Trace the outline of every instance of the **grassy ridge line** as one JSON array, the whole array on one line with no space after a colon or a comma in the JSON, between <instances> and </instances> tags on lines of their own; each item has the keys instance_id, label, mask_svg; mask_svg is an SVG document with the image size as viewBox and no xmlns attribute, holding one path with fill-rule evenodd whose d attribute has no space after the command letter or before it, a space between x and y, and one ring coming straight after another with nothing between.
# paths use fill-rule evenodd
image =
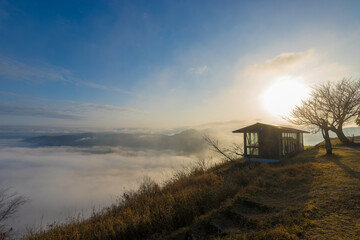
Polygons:
<instances>
[{"instance_id":1,"label":"grassy ridge line","mask_svg":"<svg viewBox=\"0 0 360 240\"><path fill-rule=\"evenodd\" d=\"M186 239L190 238L203 239L356 239L360 232L360 175L360 153L351 150L339 149L334 150L335 155L331 157L324 156L325 151L317 146L279 164L228 162L205 171L203 168L195 168L189 173L181 172L162 187L151 181L144 182L138 191L124 194L120 203L93 215L90 219L83 221L75 220L67 224L53 226L50 230L43 232L30 232L23 239Z\"/></svg>"},{"instance_id":2,"label":"grassy ridge line","mask_svg":"<svg viewBox=\"0 0 360 240\"><path fill-rule=\"evenodd\" d=\"M354 146L360 146L360 136L356 136L352 137L348 137L349 140L353 143L354 143ZM337 138L330 138L332 146L344 146L344 144ZM321 141L323 142L318 143L316 146L325 146L325 141Z\"/></svg>"}]
</instances>

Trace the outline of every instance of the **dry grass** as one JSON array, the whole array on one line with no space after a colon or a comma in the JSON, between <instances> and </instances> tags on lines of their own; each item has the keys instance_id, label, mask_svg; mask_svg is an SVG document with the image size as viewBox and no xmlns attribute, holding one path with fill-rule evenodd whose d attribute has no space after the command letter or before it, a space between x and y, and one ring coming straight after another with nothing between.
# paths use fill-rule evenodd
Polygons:
<instances>
[{"instance_id":1,"label":"dry grass","mask_svg":"<svg viewBox=\"0 0 360 240\"><path fill-rule=\"evenodd\" d=\"M277 164L229 162L214 167L206 171L199 167L187 172L181 172L162 187L148 179L137 191L124 194L118 204L103 210L85 221L75 220L63 225L56 225L47 231L30 232L23 239L189 239L193 238L198 239L356 239L360 234L360 152L343 149L334 149L334 156L326 157L323 149L317 147L307 150L292 158Z\"/></svg>"},{"instance_id":2,"label":"dry grass","mask_svg":"<svg viewBox=\"0 0 360 240\"><path fill-rule=\"evenodd\" d=\"M242 188L226 205L201 217L190 226L177 233L167 236L163 239L185 239L185 236L189 235L197 239L359 239L360 233L360 152L343 149L334 149L334 156L325 156L325 151L319 147L308 150L297 156L279 164L261 165L256 167L262 169L261 173L255 181ZM252 202L254 206L244 205L244 200ZM260 204L261 208L257 207L256 203Z\"/></svg>"},{"instance_id":3,"label":"dry grass","mask_svg":"<svg viewBox=\"0 0 360 240\"><path fill-rule=\"evenodd\" d=\"M332 147L333 146L343 146L343 143L337 138L331 138ZM352 137L348 137L348 138L351 142L355 144L360 145L360 136L354 136ZM321 141L323 142L318 143L317 146L325 146L325 141Z\"/></svg>"}]
</instances>

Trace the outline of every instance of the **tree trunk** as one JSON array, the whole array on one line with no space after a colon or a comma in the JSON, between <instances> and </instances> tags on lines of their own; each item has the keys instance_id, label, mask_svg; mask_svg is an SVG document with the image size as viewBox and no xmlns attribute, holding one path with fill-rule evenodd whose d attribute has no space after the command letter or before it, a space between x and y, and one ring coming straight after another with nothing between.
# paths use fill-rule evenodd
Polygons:
<instances>
[{"instance_id":1,"label":"tree trunk","mask_svg":"<svg viewBox=\"0 0 360 240\"><path fill-rule=\"evenodd\" d=\"M345 145L350 145L351 143L351 142L344 134L341 126L339 127L335 130L334 131L341 142Z\"/></svg>"},{"instance_id":2,"label":"tree trunk","mask_svg":"<svg viewBox=\"0 0 360 240\"><path fill-rule=\"evenodd\" d=\"M332 153L332 146L331 141L329 135L329 130L327 129L320 129L322 130L322 134L324 138L325 142L326 153L327 155L331 155Z\"/></svg>"}]
</instances>

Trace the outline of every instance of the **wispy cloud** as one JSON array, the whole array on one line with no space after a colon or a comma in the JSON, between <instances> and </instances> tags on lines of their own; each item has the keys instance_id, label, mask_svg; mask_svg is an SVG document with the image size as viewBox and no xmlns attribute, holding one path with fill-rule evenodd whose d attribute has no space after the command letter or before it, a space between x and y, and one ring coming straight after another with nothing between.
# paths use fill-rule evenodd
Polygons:
<instances>
[{"instance_id":1,"label":"wispy cloud","mask_svg":"<svg viewBox=\"0 0 360 240\"><path fill-rule=\"evenodd\" d=\"M62 68L52 67L40 67L31 65L18 61L8 58L0 57L0 75L7 77L8 79L17 80L38 82L47 81L59 81L68 82L84 86L91 88L103 90L108 91L112 91L117 92L123 94L133 94L129 91L127 91L120 88L86 81L74 76L70 70Z\"/></svg>"},{"instance_id":2,"label":"wispy cloud","mask_svg":"<svg viewBox=\"0 0 360 240\"><path fill-rule=\"evenodd\" d=\"M188 71L190 74L201 75L205 74L208 70L209 69L207 65L203 65L205 66L193 67L189 68Z\"/></svg>"},{"instance_id":3,"label":"wispy cloud","mask_svg":"<svg viewBox=\"0 0 360 240\"><path fill-rule=\"evenodd\" d=\"M0 95L9 96L20 96L18 94L11 92L0 91Z\"/></svg>"},{"instance_id":4,"label":"wispy cloud","mask_svg":"<svg viewBox=\"0 0 360 240\"><path fill-rule=\"evenodd\" d=\"M258 63L251 65L245 70L245 74L261 74L269 72L278 72L282 71L284 72L308 63L310 62L314 62L318 57L317 53L313 49L309 49L309 50L301 52L288 52L282 53L271 59L269 59L263 62Z\"/></svg>"},{"instance_id":5,"label":"wispy cloud","mask_svg":"<svg viewBox=\"0 0 360 240\"><path fill-rule=\"evenodd\" d=\"M113 91L118 92L124 94L129 94L127 95L133 94L129 91L127 91L120 88L115 87L111 87L95 83L88 82L77 79L73 79L75 82L88 87L97 89L109 91Z\"/></svg>"},{"instance_id":6,"label":"wispy cloud","mask_svg":"<svg viewBox=\"0 0 360 240\"><path fill-rule=\"evenodd\" d=\"M64 113L60 111L56 111L45 108L36 107L20 106L10 105L0 104L0 115L15 116L30 116L46 118L67 119L76 120L81 119L81 117L73 114Z\"/></svg>"},{"instance_id":7,"label":"wispy cloud","mask_svg":"<svg viewBox=\"0 0 360 240\"><path fill-rule=\"evenodd\" d=\"M63 69L43 68L31 66L21 62L8 58L0 57L0 75L2 75L13 79L22 80L29 80L36 81L45 80L66 81L65 75L69 74L69 71Z\"/></svg>"},{"instance_id":8,"label":"wispy cloud","mask_svg":"<svg viewBox=\"0 0 360 240\"><path fill-rule=\"evenodd\" d=\"M6 9L6 5L8 5L7 1L1 1L0 4L0 19L8 19L10 16L9 12Z\"/></svg>"},{"instance_id":9,"label":"wispy cloud","mask_svg":"<svg viewBox=\"0 0 360 240\"><path fill-rule=\"evenodd\" d=\"M1 99L0 100L0 115L5 116L27 116L41 118L63 119L70 120L87 120L95 116L102 118L113 116L115 118L127 113L145 113L144 111L137 109L128 107L124 107L106 104L99 104L88 102L84 102L65 100L55 100L21 95L13 92L0 92Z\"/></svg>"},{"instance_id":10,"label":"wispy cloud","mask_svg":"<svg viewBox=\"0 0 360 240\"><path fill-rule=\"evenodd\" d=\"M1 0L0 3L0 29L5 25L7 21L13 17L13 16L23 12L18 8L16 7L7 0Z\"/></svg>"},{"instance_id":11,"label":"wispy cloud","mask_svg":"<svg viewBox=\"0 0 360 240\"><path fill-rule=\"evenodd\" d=\"M138 109L126 107L122 107L113 105L103 104L99 104L83 102L74 101L64 100L51 100L51 101L68 104L70 106L73 108L77 108L80 111L93 111L97 110L113 112L132 112L143 113L144 111Z\"/></svg>"},{"instance_id":12,"label":"wispy cloud","mask_svg":"<svg viewBox=\"0 0 360 240\"><path fill-rule=\"evenodd\" d=\"M87 106L92 107L94 109L100 109L110 111L128 112L144 112L142 111L134 108L120 107L112 105L104 105L91 103L87 103Z\"/></svg>"},{"instance_id":13,"label":"wispy cloud","mask_svg":"<svg viewBox=\"0 0 360 240\"><path fill-rule=\"evenodd\" d=\"M255 64L249 65L241 75L242 79L251 79L251 81L261 81L265 79L271 81L282 76L286 76L301 77L309 84L319 83L325 81L335 81L346 76L354 71L351 67L329 59L326 53L320 53L314 49L310 49L302 52L289 52L281 53L275 57Z\"/></svg>"}]
</instances>

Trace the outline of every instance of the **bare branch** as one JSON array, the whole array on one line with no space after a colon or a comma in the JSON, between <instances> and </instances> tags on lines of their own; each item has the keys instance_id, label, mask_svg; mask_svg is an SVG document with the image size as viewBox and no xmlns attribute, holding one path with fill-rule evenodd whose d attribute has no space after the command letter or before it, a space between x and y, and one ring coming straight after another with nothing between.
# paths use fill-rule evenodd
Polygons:
<instances>
[{"instance_id":1,"label":"bare branch","mask_svg":"<svg viewBox=\"0 0 360 240\"><path fill-rule=\"evenodd\" d=\"M27 201L24 197L20 196L16 193L9 193L9 188L5 188L7 189L0 190L0 236L3 237L4 235L4 239L9 235L12 229L6 230L6 226L5 221L14 215L18 208L22 205Z\"/></svg>"},{"instance_id":2,"label":"bare branch","mask_svg":"<svg viewBox=\"0 0 360 240\"><path fill-rule=\"evenodd\" d=\"M327 82L313 87L313 89L309 100L303 101L300 105L295 107L289 116L283 117L286 120L297 125L316 126L322 129L334 131L340 140L345 144L349 144L350 142L344 134L342 129L343 125L359 116L360 112L360 80L353 80L344 78L340 81L335 83L333 82ZM360 124L360 120L356 121Z\"/></svg>"},{"instance_id":3,"label":"bare branch","mask_svg":"<svg viewBox=\"0 0 360 240\"><path fill-rule=\"evenodd\" d=\"M210 150L214 151L214 152L219 154L223 156L228 160L231 161L235 161L239 156L243 156L243 149L240 145L233 143L232 147L230 148L221 148L217 139L213 138L211 138L208 134L204 134L203 137L204 141L209 145Z\"/></svg>"}]
</instances>

